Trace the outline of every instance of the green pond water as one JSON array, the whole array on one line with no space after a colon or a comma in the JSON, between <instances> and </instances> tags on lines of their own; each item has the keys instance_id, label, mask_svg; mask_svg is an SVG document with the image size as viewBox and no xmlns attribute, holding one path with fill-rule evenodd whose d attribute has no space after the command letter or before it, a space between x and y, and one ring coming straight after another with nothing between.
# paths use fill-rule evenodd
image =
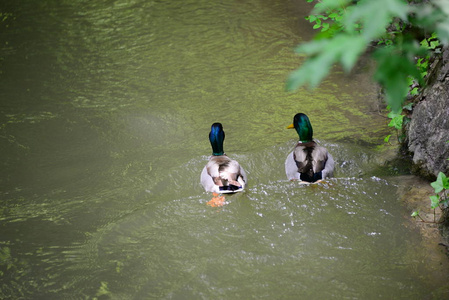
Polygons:
<instances>
[{"instance_id":1,"label":"green pond water","mask_svg":"<svg viewBox=\"0 0 449 300\"><path fill-rule=\"evenodd\" d=\"M296 45L314 36L310 25L304 18L312 7L304 1L272 0L225 1L63 0L18 1L2 0L0 11L13 14L0 24L0 165L0 299L417 299L444 299L441 282L447 282L426 265L428 258L418 233L403 224L410 214L401 205L398 194L399 181L387 170L379 169L380 154L374 150L390 132L385 118L378 113L375 91L364 63L348 76L336 69L318 89L286 93L284 87L288 74L302 62L293 52ZM297 140L296 132L285 129L297 112L309 114L317 140L329 149L336 161L335 179L306 187L286 180L283 162ZM217 209L206 205L213 195L205 193L198 179L212 149L207 138L212 122L222 122L226 134L225 151L246 169L250 181L246 192L226 197L228 204Z\"/></svg>"}]
</instances>

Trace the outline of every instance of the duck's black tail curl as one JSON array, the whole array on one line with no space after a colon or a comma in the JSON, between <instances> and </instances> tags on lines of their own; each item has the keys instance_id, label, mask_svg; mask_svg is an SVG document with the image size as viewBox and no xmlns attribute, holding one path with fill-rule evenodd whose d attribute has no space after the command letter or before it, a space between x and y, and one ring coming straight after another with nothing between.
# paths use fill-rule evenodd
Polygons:
<instances>
[{"instance_id":1,"label":"duck's black tail curl","mask_svg":"<svg viewBox=\"0 0 449 300\"><path fill-rule=\"evenodd\" d=\"M300 172L300 177L302 181L310 182L314 182L322 179L322 173L321 171L316 173L314 173L313 168L313 159L312 154L316 144L314 143L311 145L306 145L306 146L303 150L306 154L306 160L307 162L302 172Z\"/></svg>"}]
</instances>

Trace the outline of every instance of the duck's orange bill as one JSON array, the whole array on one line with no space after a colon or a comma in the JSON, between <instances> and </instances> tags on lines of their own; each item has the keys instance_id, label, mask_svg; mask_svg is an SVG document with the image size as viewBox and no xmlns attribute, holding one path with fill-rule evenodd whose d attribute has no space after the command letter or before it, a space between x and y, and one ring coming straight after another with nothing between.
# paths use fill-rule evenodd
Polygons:
<instances>
[{"instance_id":1,"label":"duck's orange bill","mask_svg":"<svg viewBox=\"0 0 449 300\"><path fill-rule=\"evenodd\" d=\"M291 124L285 128L289 129L294 129L294 124L293 123Z\"/></svg>"}]
</instances>

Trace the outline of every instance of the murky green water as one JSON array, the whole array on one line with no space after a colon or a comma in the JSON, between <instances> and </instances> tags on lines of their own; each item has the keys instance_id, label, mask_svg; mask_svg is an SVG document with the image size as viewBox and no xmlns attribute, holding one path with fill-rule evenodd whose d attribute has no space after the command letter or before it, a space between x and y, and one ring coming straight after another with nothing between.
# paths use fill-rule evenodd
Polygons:
<instances>
[{"instance_id":1,"label":"murky green water","mask_svg":"<svg viewBox=\"0 0 449 300\"><path fill-rule=\"evenodd\" d=\"M372 100L375 96L363 66L348 78L337 71L317 90L286 94L283 88L286 77L300 62L291 49L301 41L312 36L311 28L303 19L309 7L300 1L82 1L4 1L0 5L0 11L11 12L15 18L0 24L1 171L0 260L0 298L19 299L334 299L348 298L357 299L398 298L421 299L431 296L440 282L425 265L426 255L420 248L418 235L402 225L404 212L397 198L397 187L394 179L373 177L377 153L366 147L380 144L388 131ZM286 181L282 163L297 138L293 131L285 129L296 112L305 112L311 118L316 136L333 154L337 163L336 178L324 184L306 187ZM248 190L242 194L227 197L229 204L219 209L205 205L212 196L204 192L199 182L199 175L211 151L207 136L211 123L221 121L226 132L225 151L245 167L249 178Z\"/></svg>"}]
</instances>

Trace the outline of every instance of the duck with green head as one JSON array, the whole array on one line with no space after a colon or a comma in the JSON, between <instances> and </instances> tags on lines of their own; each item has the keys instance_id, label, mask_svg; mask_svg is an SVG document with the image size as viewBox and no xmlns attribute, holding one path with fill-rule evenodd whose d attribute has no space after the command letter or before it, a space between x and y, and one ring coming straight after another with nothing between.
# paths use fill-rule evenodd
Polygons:
<instances>
[{"instance_id":1,"label":"duck with green head","mask_svg":"<svg viewBox=\"0 0 449 300\"><path fill-rule=\"evenodd\" d=\"M244 170L237 161L231 159L224 153L223 146L225 135L222 124L220 123L214 123L211 127L209 138L212 148L212 155L209 160L209 161L203 169L201 175L201 183L206 191L219 194L226 193L233 193L243 191L247 181L247 177Z\"/></svg>"},{"instance_id":2,"label":"duck with green head","mask_svg":"<svg viewBox=\"0 0 449 300\"><path fill-rule=\"evenodd\" d=\"M299 141L292 152L287 157L285 164L285 168L286 174L289 180L298 180L312 183L333 176L334 166L334 161L332 155L323 147L318 145L313 139L313 129L308 116L302 113L299 113L294 116L293 123L286 128L291 129L295 128L299 136Z\"/></svg>"}]
</instances>

